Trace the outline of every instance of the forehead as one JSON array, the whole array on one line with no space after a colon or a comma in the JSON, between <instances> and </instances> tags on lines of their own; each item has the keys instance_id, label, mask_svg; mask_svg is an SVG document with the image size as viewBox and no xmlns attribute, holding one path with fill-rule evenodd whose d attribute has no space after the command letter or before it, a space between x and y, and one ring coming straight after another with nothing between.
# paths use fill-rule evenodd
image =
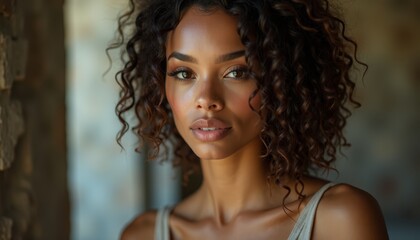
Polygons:
<instances>
[{"instance_id":1,"label":"forehead","mask_svg":"<svg viewBox=\"0 0 420 240\"><path fill-rule=\"evenodd\" d=\"M231 51L232 49L239 50L243 48L240 38L237 32L237 20L234 16L227 14L223 9L217 9L207 12L203 11L195 6L193 6L187 10L181 19L177 27L169 33L167 43L167 51L182 51L186 52L199 49L203 51Z\"/></svg>"}]
</instances>

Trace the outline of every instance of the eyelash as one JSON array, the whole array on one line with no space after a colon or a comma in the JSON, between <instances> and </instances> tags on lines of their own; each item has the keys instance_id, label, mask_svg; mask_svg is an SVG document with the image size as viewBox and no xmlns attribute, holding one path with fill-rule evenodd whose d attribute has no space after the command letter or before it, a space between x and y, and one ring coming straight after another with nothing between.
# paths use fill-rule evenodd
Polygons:
<instances>
[{"instance_id":1,"label":"eyelash","mask_svg":"<svg viewBox=\"0 0 420 240\"><path fill-rule=\"evenodd\" d=\"M223 78L232 79L244 80L249 79L250 75L248 68L243 66L235 66L228 70L228 73L223 76ZM187 68L178 68L166 74L169 76L174 78L175 80L184 81L192 79L195 79L195 77L191 70ZM237 77L226 77L230 74L234 72L238 72L243 74L243 76ZM179 77L178 75L182 73L186 73L191 76L189 77Z\"/></svg>"},{"instance_id":2,"label":"eyelash","mask_svg":"<svg viewBox=\"0 0 420 240\"><path fill-rule=\"evenodd\" d=\"M187 68L178 68L173 71L169 72L167 75L174 78L176 80L184 81L186 80L193 79L195 77L191 70ZM181 78L177 75L181 73L186 73L191 75L193 77L187 78Z\"/></svg>"},{"instance_id":3,"label":"eyelash","mask_svg":"<svg viewBox=\"0 0 420 240\"><path fill-rule=\"evenodd\" d=\"M236 66L228 70L228 73L223 77L226 78L237 79L241 80L245 80L250 78L250 73L247 67L241 66ZM237 77L225 77L228 75L232 73L233 72L238 72L243 74L243 76Z\"/></svg>"}]
</instances>

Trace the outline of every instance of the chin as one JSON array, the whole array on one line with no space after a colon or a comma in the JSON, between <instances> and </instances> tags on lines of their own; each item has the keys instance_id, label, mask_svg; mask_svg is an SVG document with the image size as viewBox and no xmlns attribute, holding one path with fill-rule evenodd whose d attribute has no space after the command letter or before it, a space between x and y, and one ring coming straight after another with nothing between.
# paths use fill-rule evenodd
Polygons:
<instances>
[{"instance_id":1,"label":"chin","mask_svg":"<svg viewBox=\"0 0 420 240\"><path fill-rule=\"evenodd\" d=\"M218 149L211 149L207 148L205 149L192 149L193 151L200 159L205 160L218 160L226 158L232 154L232 153Z\"/></svg>"}]
</instances>

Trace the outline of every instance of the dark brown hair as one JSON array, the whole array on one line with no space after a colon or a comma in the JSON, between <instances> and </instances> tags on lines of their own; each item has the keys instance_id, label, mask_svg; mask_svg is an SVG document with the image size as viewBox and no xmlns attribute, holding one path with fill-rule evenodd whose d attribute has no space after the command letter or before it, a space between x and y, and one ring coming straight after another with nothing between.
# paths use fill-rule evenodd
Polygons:
<instances>
[{"instance_id":1,"label":"dark brown hair","mask_svg":"<svg viewBox=\"0 0 420 240\"><path fill-rule=\"evenodd\" d=\"M251 69L259 69L252 73L256 80L262 99L262 107L254 110L259 113L264 123L261 133L261 138L265 147L262 157L269 169L268 179L280 184L280 180L284 175L297 180L301 187L295 186L302 198L303 186L301 177L311 169L334 169L332 165L341 146L349 145L342 132L347 118L351 114L346 105L347 101L358 107L359 105L352 97L355 84L349 75L355 61L366 66L356 59L357 44L345 35L345 25L330 8L328 1L318 0L172 0L139 1L131 0L131 9L120 17L119 24L120 40L109 49L124 45L124 68L116 74L116 79L121 87L120 98L116 108L116 112L123 126L117 137L119 144L122 137L130 128L124 115L134 108L138 122L132 129L151 150L149 157L156 158L160 147L167 141L172 141L174 155L173 164L183 166L186 177L194 169L198 168L199 161L178 133L173 121L170 107L165 97L165 78L166 70L165 47L167 34L176 27L185 11L193 5L199 6L204 12L219 8L238 18L238 33L246 49L246 60ZM125 36L129 37L128 42L123 41Z\"/></svg>"}]
</instances>

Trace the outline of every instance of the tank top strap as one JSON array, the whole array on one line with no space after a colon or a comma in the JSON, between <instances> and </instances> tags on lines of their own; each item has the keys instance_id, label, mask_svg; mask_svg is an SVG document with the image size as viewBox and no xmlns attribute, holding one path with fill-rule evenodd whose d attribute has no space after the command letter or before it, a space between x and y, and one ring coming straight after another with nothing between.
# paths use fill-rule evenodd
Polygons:
<instances>
[{"instance_id":1,"label":"tank top strap","mask_svg":"<svg viewBox=\"0 0 420 240\"><path fill-rule=\"evenodd\" d=\"M332 183L330 182L321 187L313 196L305 207L302 211L292 231L289 236L288 240L309 240L311 237L312 229L316 212L317 207L324 193L330 188L338 183Z\"/></svg>"},{"instance_id":2,"label":"tank top strap","mask_svg":"<svg viewBox=\"0 0 420 240\"><path fill-rule=\"evenodd\" d=\"M158 210L155 225L155 235L154 239L157 240L170 240L170 239L169 216L172 208L167 206Z\"/></svg>"}]
</instances>

